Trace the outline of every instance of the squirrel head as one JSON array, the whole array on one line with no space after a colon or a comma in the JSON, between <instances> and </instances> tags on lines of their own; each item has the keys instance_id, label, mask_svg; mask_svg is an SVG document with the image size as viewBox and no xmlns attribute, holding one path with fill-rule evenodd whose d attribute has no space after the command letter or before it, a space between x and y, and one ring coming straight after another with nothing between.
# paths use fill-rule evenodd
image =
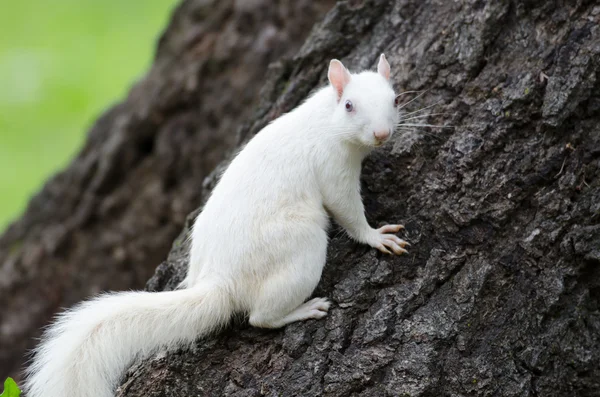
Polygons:
<instances>
[{"instance_id":1,"label":"squirrel head","mask_svg":"<svg viewBox=\"0 0 600 397\"><path fill-rule=\"evenodd\" d=\"M390 66L384 54L380 54L376 72L366 71L356 74L351 74L338 59L334 59L329 62L328 78L336 99L336 104L333 116L334 124L342 131L334 131L346 139L358 145L372 147L380 146L390 139L398 122L398 102L390 80Z\"/></svg>"}]
</instances>

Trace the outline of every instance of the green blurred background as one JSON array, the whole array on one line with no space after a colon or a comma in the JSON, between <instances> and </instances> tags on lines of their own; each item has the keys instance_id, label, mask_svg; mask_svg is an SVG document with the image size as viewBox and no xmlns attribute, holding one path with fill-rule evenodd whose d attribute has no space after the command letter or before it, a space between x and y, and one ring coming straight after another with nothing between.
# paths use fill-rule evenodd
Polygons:
<instances>
[{"instance_id":1,"label":"green blurred background","mask_svg":"<svg viewBox=\"0 0 600 397\"><path fill-rule=\"evenodd\" d=\"M67 165L84 141L87 130L93 122L108 106L124 97L132 83L143 75L151 64L157 39L167 23L177 0L153 0L139 1L117 0L33 0L28 2L4 1L0 9L0 233L24 210L31 195L40 189L47 178Z\"/></svg>"}]
</instances>

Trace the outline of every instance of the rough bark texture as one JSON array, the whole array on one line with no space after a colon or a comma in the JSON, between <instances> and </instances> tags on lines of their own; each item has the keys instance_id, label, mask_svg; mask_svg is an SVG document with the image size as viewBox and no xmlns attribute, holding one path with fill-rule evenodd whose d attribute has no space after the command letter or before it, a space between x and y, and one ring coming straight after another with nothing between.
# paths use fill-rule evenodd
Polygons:
<instances>
[{"instance_id":1,"label":"rough bark texture","mask_svg":"<svg viewBox=\"0 0 600 397\"><path fill-rule=\"evenodd\" d=\"M293 59L273 69L263 92L262 103L241 132L248 139L268 121L297 105L324 77L328 58L339 57L353 70L373 67L380 51L388 55L398 90L430 90L406 110L437 104L432 110L449 113L415 121L455 126L422 132L400 131L389 144L375 152L364 164L364 199L371 224L399 222L406 224L406 237L413 245L409 256L390 257L351 242L334 229L326 269L315 295L331 297L335 304L327 319L294 324L276 332L249 328L242 320L220 334L197 342L194 347L140 361L130 369L118 396L462 396L591 396L600 394L600 103L598 78L600 55L599 8L590 2L444 1L398 0L384 2L354 1L338 3ZM182 279L186 266L185 230L147 287L151 290L171 289ZM214 183L216 172L205 186L204 198Z\"/></svg>"},{"instance_id":2,"label":"rough bark texture","mask_svg":"<svg viewBox=\"0 0 600 397\"><path fill-rule=\"evenodd\" d=\"M339 2L311 34L294 58L274 64L264 84L259 105L246 118L239 135L240 142L250 138L267 122L297 105L311 90L323 82L328 59L340 57L351 70L373 67L380 51L388 56L397 90L430 90L406 108L408 112L437 103L431 110L448 114L407 121L454 126L445 129L399 131L388 145L374 152L365 162L363 192L367 214L373 226L385 222L406 224L405 236L413 245L408 256L390 257L350 241L334 228L326 268L315 295L330 297L335 303L327 319L294 324L276 332L249 328L242 319L218 335L200 340L191 348L155 356L132 365L117 395L122 396L467 396L597 396L600 392L600 86L600 8L589 1L443 1L427 0L359 1ZM153 233L138 232L135 252L153 259L152 250L164 243L165 232L183 212L170 209L178 200L200 201L200 179L209 165L195 148L232 144L220 135L200 135L197 115L222 97L217 89L200 98L197 86L211 69L196 68L183 85L181 64L156 62L155 89L141 87L131 109L118 108L101 119L95 131L112 130L111 134L92 133L88 148L120 146L118 162L110 151L98 151L96 167L73 166L86 187L68 212L81 207L83 222L72 225L67 238L49 246L78 248L89 262L97 253L76 240L79 230L97 230L128 245L131 238L110 229L112 223L128 226L142 221L120 211L134 193L122 193L116 207L94 201L95 193L127 189L142 197L138 214L160 213ZM187 264L186 227L146 288L150 290L172 289L183 277ZM190 13L169 28L178 37L194 37ZM145 152L171 154L154 157L145 174L136 174ZM203 183L202 199L208 194L222 165ZM15 248L24 259L42 250ZM110 222L97 223L98 214L112 213ZM148 99L173 106L148 108ZM218 65L227 70L243 67L244 63ZM233 117L227 127L233 129L242 122ZM51 261L43 272L58 272ZM165 134L150 135L157 130L159 121ZM248 91L258 90L256 82L249 82ZM178 46L162 44L162 53ZM48 300L51 284L41 290ZM24 221L22 236L33 221ZM32 206L50 205L39 199ZM208 62L199 54L196 62ZM195 42L203 43L205 32Z\"/></svg>"},{"instance_id":3,"label":"rough bark texture","mask_svg":"<svg viewBox=\"0 0 600 397\"><path fill-rule=\"evenodd\" d=\"M298 50L315 22L332 6L332 1L319 2L287 0L276 1L256 0L250 1L183 1L174 13L172 21L160 40L154 65L146 77L134 87L126 100L103 115L91 130L84 148L68 168L48 182L44 188L32 201L23 217L12 225L0 239L0 380L9 375L18 378L24 352L34 344L41 328L60 307L69 306L102 290L140 289L167 254L173 240L182 228L186 215L199 205L203 180L224 157L225 152L236 145L239 125L253 114L269 63Z\"/></svg>"}]
</instances>

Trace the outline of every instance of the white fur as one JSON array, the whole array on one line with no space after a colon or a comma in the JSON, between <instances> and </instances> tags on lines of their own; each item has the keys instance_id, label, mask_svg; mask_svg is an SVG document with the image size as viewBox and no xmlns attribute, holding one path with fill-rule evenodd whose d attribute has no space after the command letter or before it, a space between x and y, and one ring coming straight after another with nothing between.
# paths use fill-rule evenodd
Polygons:
<instances>
[{"instance_id":1,"label":"white fur","mask_svg":"<svg viewBox=\"0 0 600 397\"><path fill-rule=\"evenodd\" d=\"M250 141L229 166L194 224L189 271L181 290L157 293L133 292L105 295L84 303L61 315L45 336L28 371L26 388L28 397L111 397L124 370L137 357L146 357L161 348L171 349L191 343L197 338L226 325L234 311L247 313L253 326L275 328L296 321L325 316L330 303L320 297L304 303L319 282L326 258L328 218L330 213L356 240L388 252L388 248L399 254L406 243L388 232L397 232L401 226L392 225L376 230L367 224L361 199L359 179L362 159L372 148L381 144L372 132L383 129L393 130L397 122L393 89L383 74L364 72L350 77L349 81L338 77L337 81L344 81L341 97L331 84L318 91L299 107L275 120ZM348 99L354 105L351 113L344 108ZM333 73L347 73L338 65Z\"/></svg>"}]
</instances>

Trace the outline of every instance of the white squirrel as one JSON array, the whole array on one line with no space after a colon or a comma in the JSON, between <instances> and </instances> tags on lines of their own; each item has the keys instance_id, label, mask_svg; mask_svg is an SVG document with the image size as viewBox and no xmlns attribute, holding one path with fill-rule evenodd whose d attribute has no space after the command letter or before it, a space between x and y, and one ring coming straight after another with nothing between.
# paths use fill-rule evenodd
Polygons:
<instances>
[{"instance_id":1,"label":"white squirrel","mask_svg":"<svg viewBox=\"0 0 600 397\"><path fill-rule=\"evenodd\" d=\"M390 138L398 121L398 101L390 82L390 66L382 53L375 73L367 71L351 75L339 60L331 60L328 72L329 85L320 89L294 110L276 119L255 136L229 165L194 223L188 273L179 290L164 292L127 292L106 294L82 303L60 315L44 336L27 371L25 389L28 397L112 397L123 373L135 358L148 356L160 349L173 349L191 344L197 339L227 325L233 313L247 313L251 326L277 328L296 321L324 318L331 304L325 298L315 298L305 302L319 282L325 262L328 239L329 213L356 240L388 253L403 254L406 242L395 235L402 225L387 225L377 229L370 227L365 217L360 191L361 161L375 147L380 146Z\"/></svg>"}]
</instances>

